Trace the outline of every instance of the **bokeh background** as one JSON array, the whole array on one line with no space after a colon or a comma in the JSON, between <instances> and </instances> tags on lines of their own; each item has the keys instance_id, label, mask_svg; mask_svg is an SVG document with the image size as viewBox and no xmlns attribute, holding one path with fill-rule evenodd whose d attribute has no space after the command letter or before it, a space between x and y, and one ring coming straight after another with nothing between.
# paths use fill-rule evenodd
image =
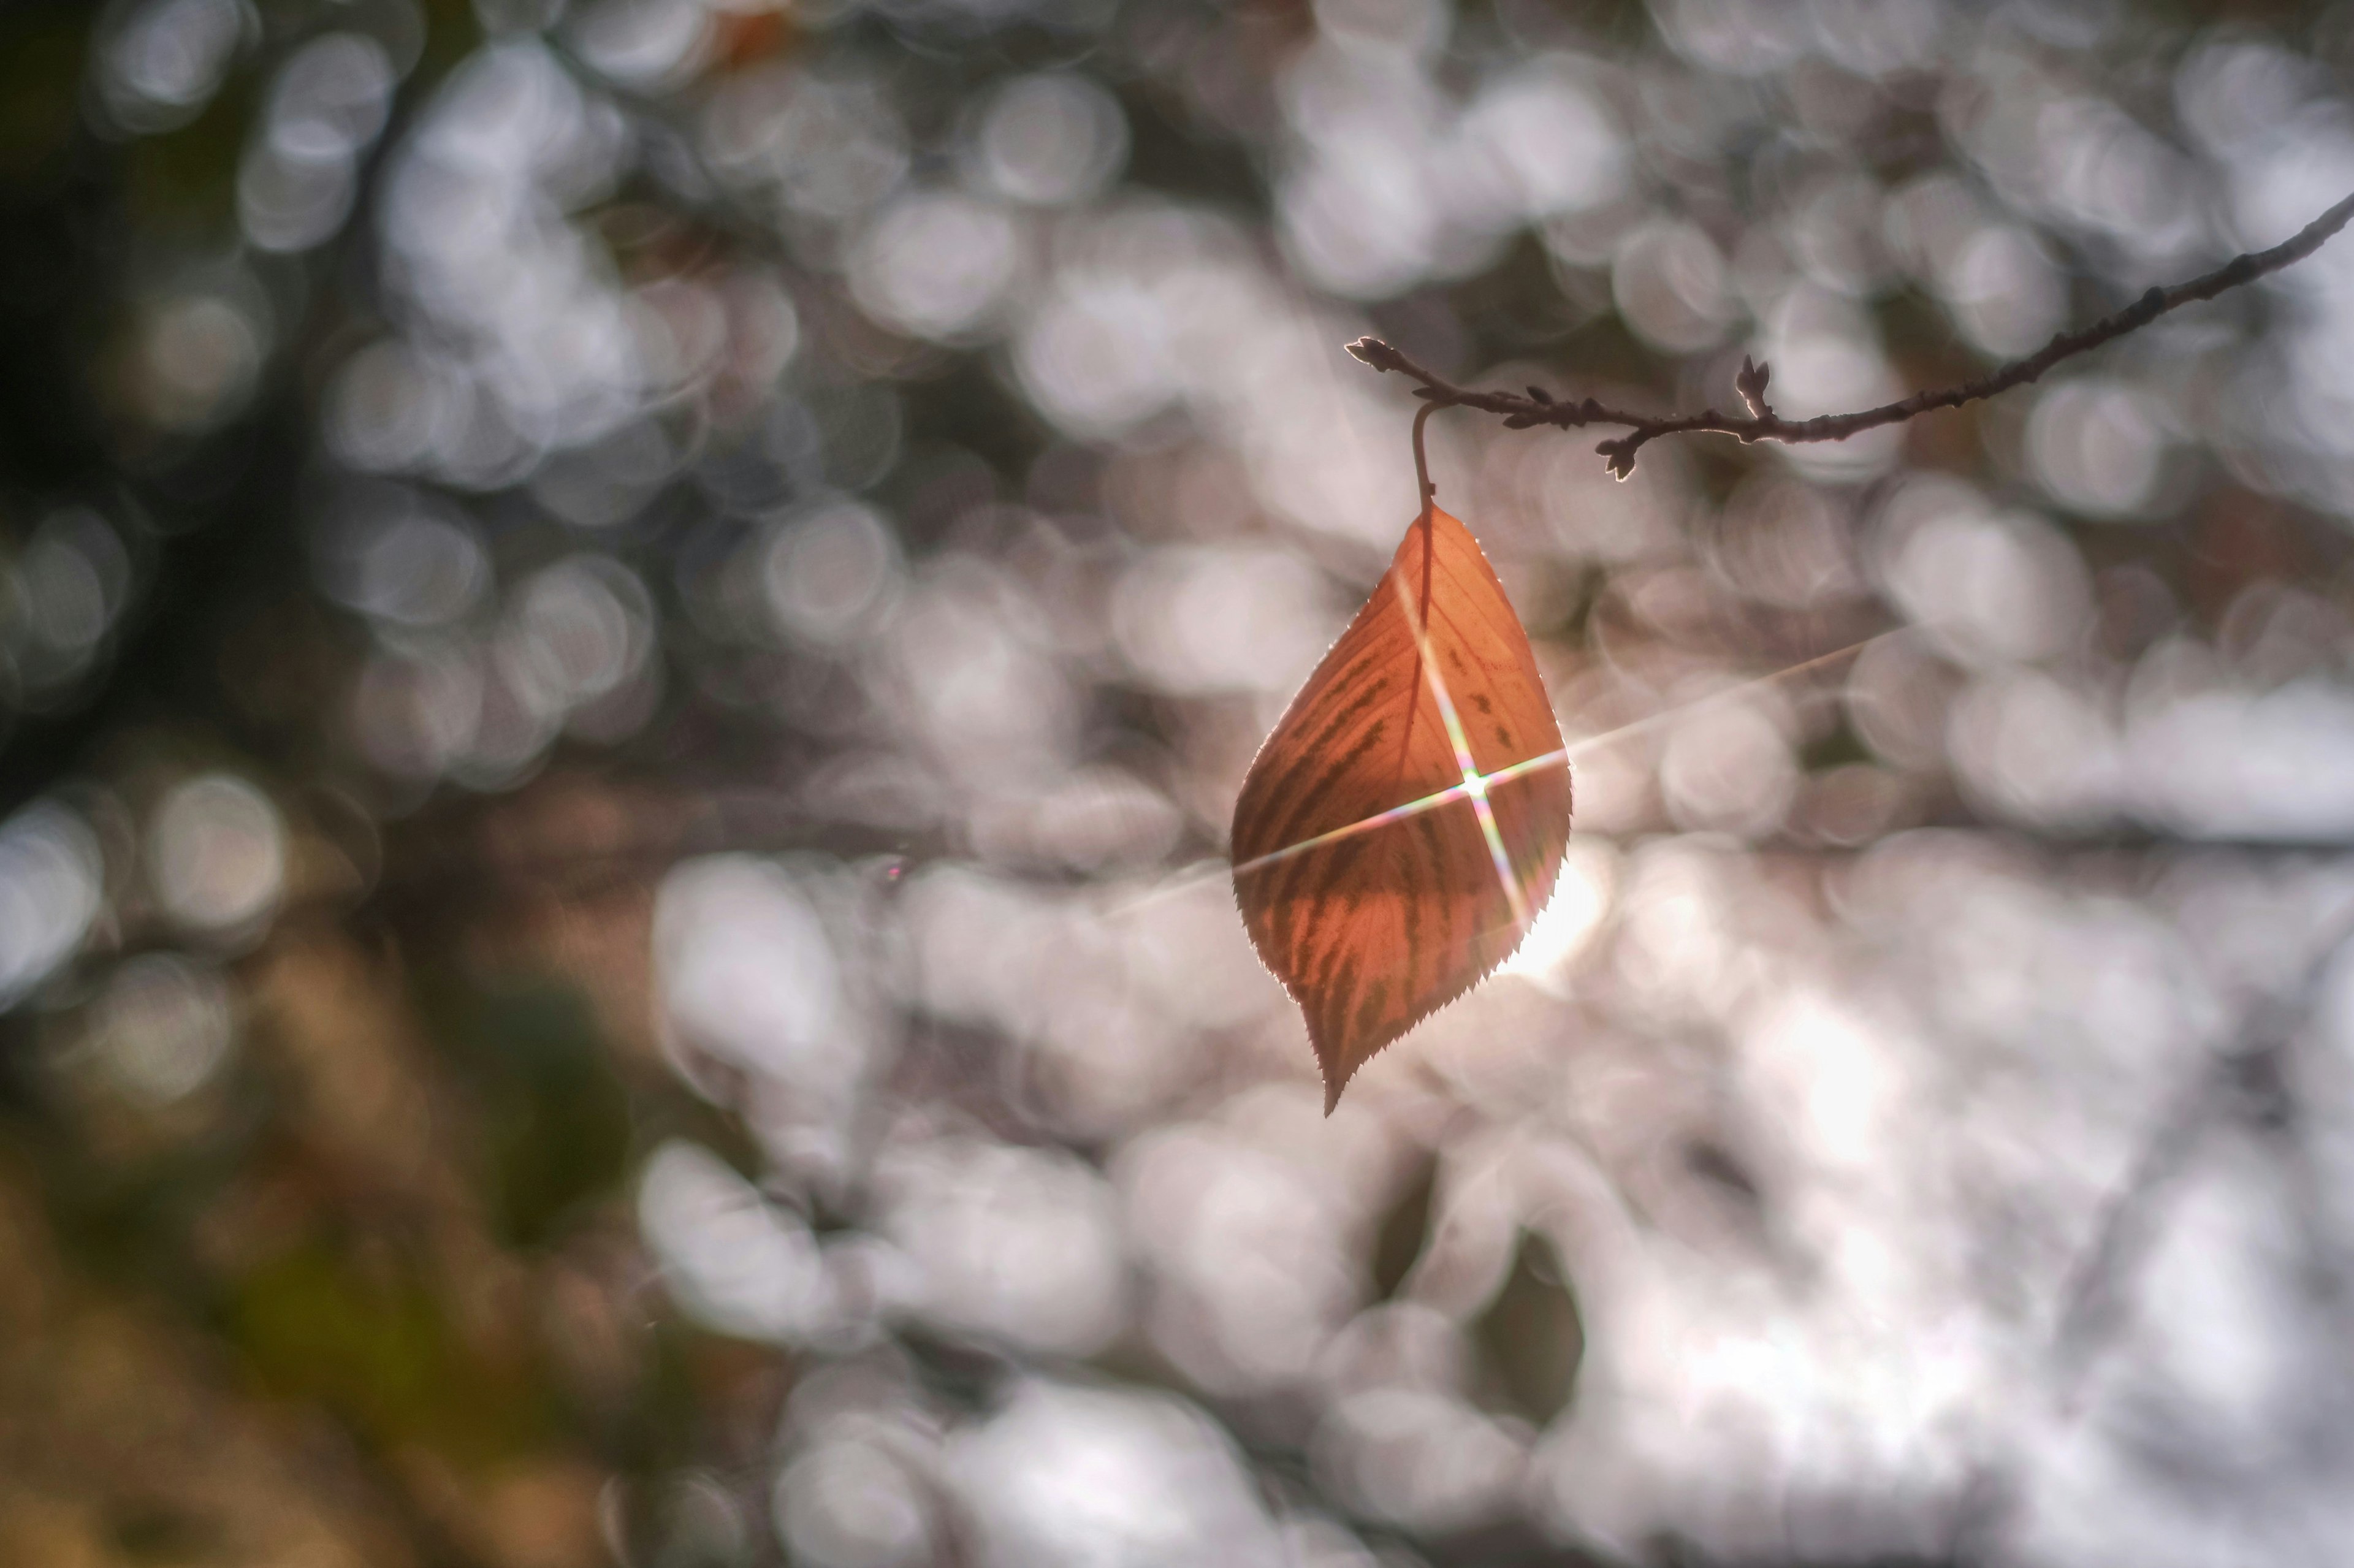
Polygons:
<instances>
[{"instance_id":1,"label":"bokeh background","mask_svg":"<svg viewBox=\"0 0 2354 1568\"><path fill-rule=\"evenodd\" d=\"M1988 405L1813 449L1661 440L1617 484L1581 434L1436 419L1434 476L1505 577L1575 749L1576 825L1563 887L1511 969L1377 1059L1325 1120L1301 1026L1244 940L1220 856L1252 748L1375 577L1414 510L1405 391L1341 352L1368 331L1458 377L1670 409L1726 405L1744 353L1770 360L1782 413L1831 412L1969 376L2140 293L2285 237L2354 188L2354 5L1920 0L16 0L0 20L0 1547L10 1563L464 1568L1184 1568L1653 1563L2328 1563L2354 1542L2354 239Z\"/></svg>"}]
</instances>

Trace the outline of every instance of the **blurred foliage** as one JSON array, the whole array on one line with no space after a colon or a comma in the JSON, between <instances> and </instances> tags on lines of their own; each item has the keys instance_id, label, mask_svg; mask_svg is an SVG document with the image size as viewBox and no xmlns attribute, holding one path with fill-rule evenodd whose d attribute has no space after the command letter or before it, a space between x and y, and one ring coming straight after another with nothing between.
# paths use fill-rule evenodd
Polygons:
<instances>
[{"instance_id":1,"label":"blurred foliage","mask_svg":"<svg viewBox=\"0 0 2354 1568\"><path fill-rule=\"evenodd\" d=\"M1405 398L1339 353L1371 330L1452 376L1671 408L1721 403L1753 351L1799 417L1957 378L2311 218L2354 171L2354 6L1893 0L1193 4L1193 0L16 0L0 29L0 1559L33 1564L730 1565L2329 1561L2346 1538L2342 1277L2354 820L2354 251L2185 314L2022 395L1829 450L1660 443L1618 487L1580 438L1435 423L1437 482L1499 564L1579 752L1571 873L1522 960L1375 1064L1327 1123L1294 1016L1242 947L1217 856L1241 770L1411 513ZM2211 1063L2253 1056L2296 1104L2251 1114ZM2051 1350L2098 1286L2101 1342Z\"/></svg>"},{"instance_id":2,"label":"blurred foliage","mask_svg":"<svg viewBox=\"0 0 2354 1568\"><path fill-rule=\"evenodd\" d=\"M1523 1234L1515 1250L1511 1273L1474 1325L1475 1340L1490 1356L1501 1398L1540 1426L1553 1420L1570 1404L1585 1338L1575 1301L1545 1240L1535 1234Z\"/></svg>"}]
</instances>

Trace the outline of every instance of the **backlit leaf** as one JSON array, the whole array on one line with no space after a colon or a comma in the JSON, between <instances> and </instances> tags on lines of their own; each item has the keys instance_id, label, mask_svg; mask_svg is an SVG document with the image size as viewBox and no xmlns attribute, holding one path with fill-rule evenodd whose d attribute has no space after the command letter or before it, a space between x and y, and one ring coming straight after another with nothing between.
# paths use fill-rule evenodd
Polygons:
<instances>
[{"instance_id":1,"label":"backlit leaf","mask_svg":"<svg viewBox=\"0 0 2354 1568\"><path fill-rule=\"evenodd\" d=\"M1432 506L1415 521L1374 593L1297 695L1254 760L1237 800L1231 839L1237 899L1257 952L1301 1007L1324 1075L1328 1113L1355 1069L1418 1021L1464 992L1509 957L1552 892L1565 846L1572 794L1558 728L1522 626L1478 545L1459 521Z\"/></svg>"}]
</instances>

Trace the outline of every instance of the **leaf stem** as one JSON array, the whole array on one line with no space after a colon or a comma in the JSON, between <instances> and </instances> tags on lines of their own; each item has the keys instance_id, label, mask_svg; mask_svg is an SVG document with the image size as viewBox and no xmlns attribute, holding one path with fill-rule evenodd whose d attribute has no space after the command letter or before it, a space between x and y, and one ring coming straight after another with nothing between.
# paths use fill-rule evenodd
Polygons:
<instances>
[{"instance_id":1,"label":"leaf stem","mask_svg":"<svg viewBox=\"0 0 2354 1568\"><path fill-rule=\"evenodd\" d=\"M1412 444L1416 471L1418 490L1418 506L1426 513L1435 502L1436 487L1430 478L1425 443L1425 426L1429 418L1443 404L1434 401L1426 403L1417 412L1412 426Z\"/></svg>"}]
</instances>

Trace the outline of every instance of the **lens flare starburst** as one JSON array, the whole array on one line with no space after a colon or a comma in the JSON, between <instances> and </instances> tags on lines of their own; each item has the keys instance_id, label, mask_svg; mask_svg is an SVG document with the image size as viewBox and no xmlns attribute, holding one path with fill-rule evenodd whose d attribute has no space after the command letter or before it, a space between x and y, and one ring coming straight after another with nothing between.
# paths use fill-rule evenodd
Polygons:
<instances>
[{"instance_id":1,"label":"lens flare starburst","mask_svg":"<svg viewBox=\"0 0 2354 1568\"><path fill-rule=\"evenodd\" d=\"M1742 682L1510 766L1482 773L1472 766L1461 726L1443 680L1426 652L1425 669L1463 774L1458 783L1232 866L1232 875L1253 874L1338 841L1369 832L1464 800L1472 803L1508 896L1523 928L1528 925L1523 898L1510 868L1487 799L1498 786L1551 768L1568 766L1576 755L1600 749L1718 702L1754 689L1808 673L1900 633L1901 630L1865 639L1752 680Z\"/></svg>"}]
</instances>

